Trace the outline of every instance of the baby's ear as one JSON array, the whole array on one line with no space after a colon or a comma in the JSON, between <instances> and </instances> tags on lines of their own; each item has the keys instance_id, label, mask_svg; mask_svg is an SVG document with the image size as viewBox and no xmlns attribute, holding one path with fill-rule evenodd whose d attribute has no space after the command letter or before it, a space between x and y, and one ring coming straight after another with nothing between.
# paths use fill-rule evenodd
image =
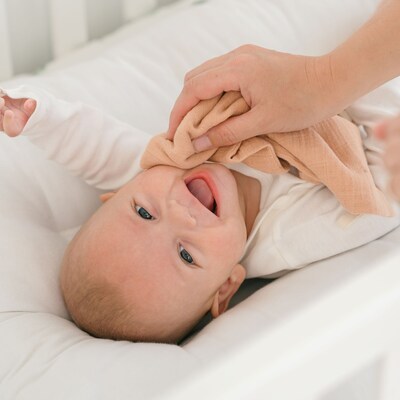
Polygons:
<instances>
[{"instance_id":1,"label":"baby's ear","mask_svg":"<svg viewBox=\"0 0 400 400\"><path fill-rule=\"evenodd\" d=\"M244 267L240 264L236 264L227 280L222 284L218 291L215 295L211 308L211 315L215 318L225 312L228 307L230 301L233 296L239 288L244 280L246 275L246 271Z\"/></svg>"},{"instance_id":2,"label":"baby's ear","mask_svg":"<svg viewBox=\"0 0 400 400\"><path fill-rule=\"evenodd\" d=\"M102 194L99 196L100 200L104 203L108 200L112 198L116 193L117 192L108 192L103 194Z\"/></svg>"}]
</instances>

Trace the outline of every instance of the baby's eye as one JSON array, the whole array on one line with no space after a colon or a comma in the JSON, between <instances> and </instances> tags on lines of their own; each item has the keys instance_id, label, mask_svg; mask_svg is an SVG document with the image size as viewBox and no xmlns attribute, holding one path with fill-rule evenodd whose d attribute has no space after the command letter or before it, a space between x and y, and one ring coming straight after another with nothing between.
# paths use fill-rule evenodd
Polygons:
<instances>
[{"instance_id":1,"label":"baby's eye","mask_svg":"<svg viewBox=\"0 0 400 400\"><path fill-rule=\"evenodd\" d=\"M135 206L136 211L141 217L141 218L150 220L154 219L153 217L147 210L140 206L136 205Z\"/></svg>"},{"instance_id":2,"label":"baby's eye","mask_svg":"<svg viewBox=\"0 0 400 400\"><path fill-rule=\"evenodd\" d=\"M180 245L179 244L179 249L180 257L187 263L192 264L194 261L191 255Z\"/></svg>"}]
</instances>

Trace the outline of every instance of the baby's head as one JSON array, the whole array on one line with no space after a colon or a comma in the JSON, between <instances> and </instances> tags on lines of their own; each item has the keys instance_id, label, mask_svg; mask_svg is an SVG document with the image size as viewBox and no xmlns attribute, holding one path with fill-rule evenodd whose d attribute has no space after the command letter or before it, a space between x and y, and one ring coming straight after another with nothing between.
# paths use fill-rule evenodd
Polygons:
<instances>
[{"instance_id":1,"label":"baby's head","mask_svg":"<svg viewBox=\"0 0 400 400\"><path fill-rule=\"evenodd\" d=\"M245 269L239 264L247 237L245 196L240 187L241 177L220 164L204 164L191 170L184 170L167 166L157 166L142 172L117 192L103 195L104 203L82 227L67 249L62 264L61 285L65 301L71 316L78 326L94 336L123 340L175 343L182 339L209 310L214 318L225 311L230 300L245 278Z\"/></svg>"}]
</instances>

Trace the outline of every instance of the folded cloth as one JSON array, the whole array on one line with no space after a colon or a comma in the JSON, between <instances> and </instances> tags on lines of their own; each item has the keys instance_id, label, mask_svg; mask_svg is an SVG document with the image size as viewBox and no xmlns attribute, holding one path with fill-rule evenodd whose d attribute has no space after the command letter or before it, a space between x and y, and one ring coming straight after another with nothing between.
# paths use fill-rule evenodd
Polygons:
<instances>
[{"instance_id":1,"label":"folded cloth","mask_svg":"<svg viewBox=\"0 0 400 400\"><path fill-rule=\"evenodd\" d=\"M247 112L249 107L239 92L226 92L214 98L200 102L186 115L177 129L173 141L167 139L164 133L152 138L141 159L141 167L145 169L158 165L169 165L185 169L189 169L208 161L223 163L243 163L253 168L272 174L281 174L297 168L299 178L312 182L321 183L328 187L345 209L354 215L367 213L388 216L393 215L393 209L383 192L376 187L367 162L358 128L351 122L339 116L332 117L308 128L287 133L272 133L256 136L232 145L195 153L191 140L204 134L211 128L234 116Z\"/></svg>"}]
</instances>

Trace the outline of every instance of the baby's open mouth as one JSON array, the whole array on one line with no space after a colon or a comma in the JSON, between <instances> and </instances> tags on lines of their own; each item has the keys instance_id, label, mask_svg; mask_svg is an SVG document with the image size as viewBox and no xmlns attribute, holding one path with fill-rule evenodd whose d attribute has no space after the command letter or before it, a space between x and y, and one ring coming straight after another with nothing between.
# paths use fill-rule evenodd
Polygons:
<instances>
[{"instance_id":1,"label":"baby's open mouth","mask_svg":"<svg viewBox=\"0 0 400 400\"><path fill-rule=\"evenodd\" d=\"M205 180L201 178L196 178L186 183L188 189L193 195L195 197L209 210L215 214L216 214L217 205L212 192L210 188Z\"/></svg>"}]
</instances>

